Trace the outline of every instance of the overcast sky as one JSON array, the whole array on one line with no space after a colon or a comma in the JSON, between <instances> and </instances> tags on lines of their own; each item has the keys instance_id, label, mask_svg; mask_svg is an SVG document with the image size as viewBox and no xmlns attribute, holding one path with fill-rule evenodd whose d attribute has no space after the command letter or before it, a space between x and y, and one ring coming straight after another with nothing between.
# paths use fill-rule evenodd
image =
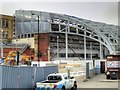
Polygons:
<instances>
[{"instance_id":1,"label":"overcast sky","mask_svg":"<svg viewBox=\"0 0 120 90\"><path fill-rule=\"evenodd\" d=\"M118 23L118 2L88 2L85 0L84 1L86 2L74 2L68 1L70 2L64 2L61 0L61 2L57 2L51 1L53 2L48 2L45 0L43 1L45 2L35 1L29 0L29 2L25 1L26 2L14 2L10 0L8 1L10 2L4 2L7 0L1 0L0 3L0 13L2 14L13 15L15 12L15 10L20 10L18 9L27 10L32 10L43 11L57 13L66 14L79 17L80 18L88 19L91 20L95 21L102 22L110 24L114 24L117 25ZM22 1L24 0L20 0Z\"/></svg>"}]
</instances>

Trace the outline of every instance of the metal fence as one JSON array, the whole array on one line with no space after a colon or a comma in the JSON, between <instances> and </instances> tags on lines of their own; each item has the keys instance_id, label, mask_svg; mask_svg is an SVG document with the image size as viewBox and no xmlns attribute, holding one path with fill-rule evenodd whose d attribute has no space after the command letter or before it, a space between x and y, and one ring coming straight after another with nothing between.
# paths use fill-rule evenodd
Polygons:
<instances>
[{"instance_id":1,"label":"metal fence","mask_svg":"<svg viewBox=\"0 0 120 90\"><path fill-rule=\"evenodd\" d=\"M7 90L12 89L17 89L22 88L22 90L25 89L23 90L27 90L28 88L30 89L31 87L31 89L35 87L35 83L39 81L45 80L48 74L56 72L58 72L58 67L56 66L38 67L16 67L4 66L0 66L0 90L9 89Z\"/></svg>"}]
</instances>

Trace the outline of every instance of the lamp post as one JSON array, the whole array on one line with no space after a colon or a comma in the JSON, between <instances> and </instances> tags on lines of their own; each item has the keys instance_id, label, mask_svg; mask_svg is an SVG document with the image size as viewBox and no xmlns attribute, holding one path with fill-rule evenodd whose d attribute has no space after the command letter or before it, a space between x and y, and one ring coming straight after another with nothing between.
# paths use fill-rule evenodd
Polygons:
<instances>
[{"instance_id":1,"label":"lamp post","mask_svg":"<svg viewBox=\"0 0 120 90\"><path fill-rule=\"evenodd\" d=\"M18 39L16 37L16 50L17 52L17 47Z\"/></svg>"},{"instance_id":2,"label":"lamp post","mask_svg":"<svg viewBox=\"0 0 120 90\"><path fill-rule=\"evenodd\" d=\"M3 30L1 30L1 58L3 58Z\"/></svg>"},{"instance_id":3,"label":"lamp post","mask_svg":"<svg viewBox=\"0 0 120 90\"><path fill-rule=\"evenodd\" d=\"M39 26L39 20L40 22L39 17L40 19L39 15L37 15L33 13L32 14L32 15L36 15L38 20L38 66L40 66L40 62L39 64L40 58L40 53L39 49L41 48L39 48L40 44L40 39Z\"/></svg>"}]
</instances>

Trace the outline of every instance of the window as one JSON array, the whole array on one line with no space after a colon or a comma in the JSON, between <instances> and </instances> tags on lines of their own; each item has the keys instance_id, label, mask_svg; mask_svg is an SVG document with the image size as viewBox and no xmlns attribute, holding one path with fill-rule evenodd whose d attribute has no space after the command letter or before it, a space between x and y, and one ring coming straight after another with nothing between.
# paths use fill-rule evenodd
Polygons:
<instances>
[{"instance_id":1,"label":"window","mask_svg":"<svg viewBox=\"0 0 120 90\"><path fill-rule=\"evenodd\" d=\"M31 34L31 37L34 37L34 34Z\"/></svg>"},{"instance_id":2,"label":"window","mask_svg":"<svg viewBox=\"0 0 120 90\"><path fill-rule=\"evenodd\" d=\"M4 28L4 20L2 20L2 28Z\"/></svg>"},{"instance_id":3,"label":"window","mask_svg":"<svg viewBox=\"0 0 120 90\"><path fill-rule=\"evenodd\" d=\"M25 33L24 37L26 38L27 36Z\"/></svg>"},{"instance_id":4,"label":"window","mask_svg":"<svg viewBox=\"0 0 120 90\"><path fill-rule=\"evenodd\" d=\"M21 35L21 38L23 38L23 35Z\"/></svg>"},{"instance_id":5,"label":"window","mask_svg":"<svg viewBox=\"0 0 120 90\"><path fill-rule=\"evenodd\" d=\"M8 20L6 20L6 28L8 28Z\"/></svg>"},{"instance_id":6,"label":"window","mask_svg":"<svg viewBox=\"0 0 120 90\"><path fill-rule=\"evenodd\" d=\"M4 30L2 34L2 35L4 39Z\"/></svg>"},{"instance_id":7,"label":"window","mask_svg":"<svg viewBox=\"0 0 120 90\"><path fill-rule=\"evenodd\" d=\"M30 38L30 34L28 34L28 38Z\"/></svg>"},{"instance_id":8,"label":"window","mask_svg":"<svg viewBox=\"0 0 120 90\"><path fill-rule=\"evenodd\" d=\"M8 38L8 32L6 32L6 38Z\"/></svg>"},{"instance_id":9,"label":"window","mask_svg":"<svg viewBox=\"0 0 120 90\"><path fill-rule=\"evenodd\" d=\"M62 78L59 74L58 76L50 76L49 75L48 80L60 80L61 82Z\"/></svg>"}]
</instances>

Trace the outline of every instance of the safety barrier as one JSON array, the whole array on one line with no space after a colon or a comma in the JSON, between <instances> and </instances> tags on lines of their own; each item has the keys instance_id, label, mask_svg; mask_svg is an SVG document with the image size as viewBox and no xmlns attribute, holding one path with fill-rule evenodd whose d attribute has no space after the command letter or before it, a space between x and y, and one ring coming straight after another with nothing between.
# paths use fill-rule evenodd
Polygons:
<instances>
[{"instance_id":1,"label":"safety barrier","mask_svg":"<svg viewBox=\"0 0 120 90\"><path fill-rule=\"evenodd\" d=\"M15 67L7 66L1 66L0 64L0 90L9 89L7 90L14 89L16 90L17 89L27 90L28 88L31 89L35 88L35 83L39 81L45 80L48 74L58 72L58 66L54 66L40 67L34 67L28 66L30 67L26 66L22 67L13 66Z\"/></svg>"}]
</instances>

